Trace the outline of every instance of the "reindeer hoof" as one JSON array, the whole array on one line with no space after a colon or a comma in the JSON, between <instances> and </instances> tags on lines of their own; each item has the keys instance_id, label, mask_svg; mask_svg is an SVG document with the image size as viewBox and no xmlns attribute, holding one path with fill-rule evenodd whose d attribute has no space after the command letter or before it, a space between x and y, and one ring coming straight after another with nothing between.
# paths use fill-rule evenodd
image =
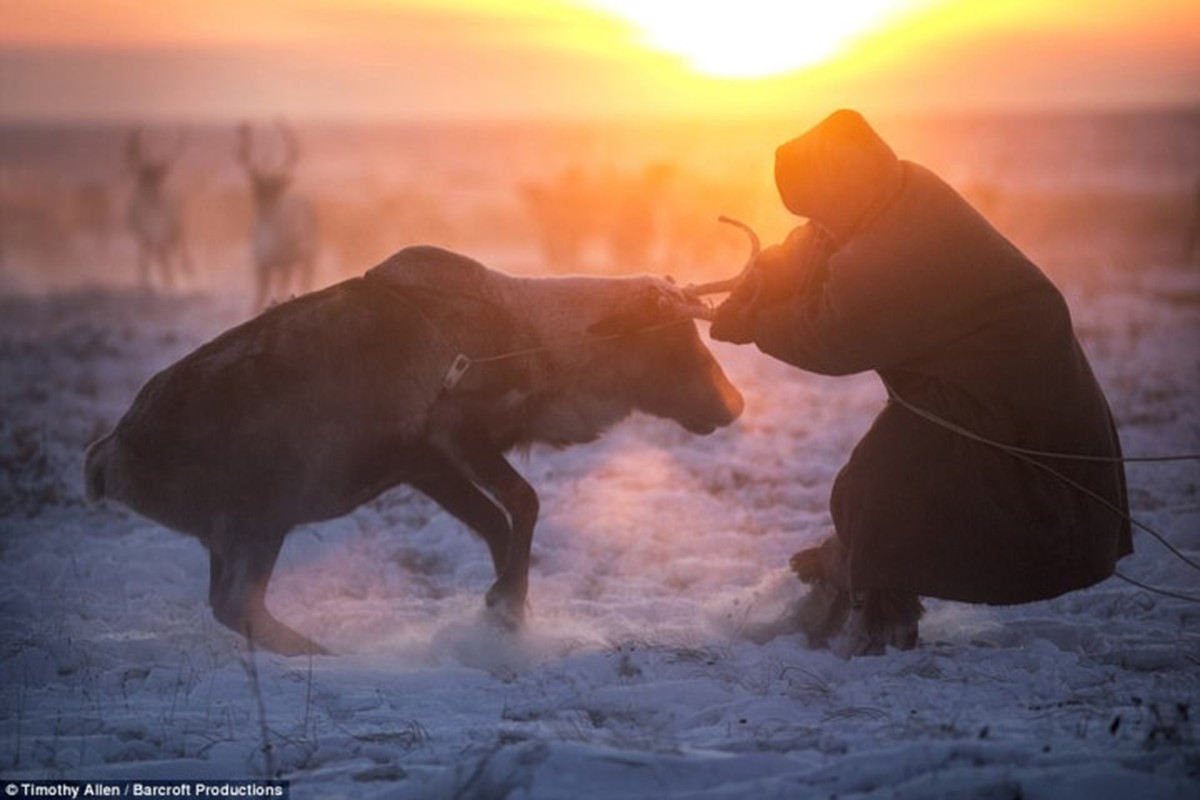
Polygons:
<instances>
[{"instance_id":1,"label":"reindeer hoof","mask_svg":"<svg viewBox=\"0 0 1200 800\"><path fill-rule=\"evenodd\" d=\"M279 621L269 614L263 613L244 624L241 631L254 646L285 656L318 655L332 655L333 653L323 646Z\"/></svg>"},{"instance_id":2,"label":"reindeer hoof","mask_svg":"<svg viewBox=\"0 0 1200 800\"><path fill-rule=\"evenodd\" d=\"M485 612L487 621L495 627L505 632L514 633L522 629L524 622L522 617L514 615L499 607L488 607Z\"/></svg>"},{"instance_id":3,"label":"reindeer hoof","mask_svg":"<svg viewBox=\"0 0 1200 800\"><path fill-rule=\"evenodd\" d=\"M526 613L526 603L522 600L516 600L501 590L497 586L493 586L486 595L486 606L489 617L498 626L511 631L519 630L524 625Z\"/></svg>"}]
</instances>

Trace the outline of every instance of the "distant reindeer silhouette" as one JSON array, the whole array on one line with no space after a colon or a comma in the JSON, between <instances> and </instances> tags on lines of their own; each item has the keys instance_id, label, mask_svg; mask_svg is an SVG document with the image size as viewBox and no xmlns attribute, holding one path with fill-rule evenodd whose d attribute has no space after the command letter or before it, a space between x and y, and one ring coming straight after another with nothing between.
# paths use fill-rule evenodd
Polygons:
<instances>
[{"instance_id":1,"label":"distant reindeer silhouette","mask_svg":"<svg viewBox=\"0 0 1200 800\"><path fill-rule=\"evenodd\" d=\"M646 166L639 174L614 176L610 180L605 199L608 206L603 234L610 260L609 267L624 270L652 268L655 251L662 237L662 219L668 186L676 172L674 167L663 162Z\"/></svg>"},{"instance_id":2,"label":"distant reindeer silhouette","mask_svg":"<svg viewBox=\"0 0 1200 800\"><path fill-rule=\"evenodd\" d=\"M1200 252L1200 180L1197 180L1194 186L1190 217L1185 235L1183 253L1185 263L1191 263Z\"/></svg>"},{"instance_id":3,"label":"distant reindeer silhouette","mask_svg":"<svg viewBox=\"0 0 1200 800\"><path fill-rule=\"evenodd\" d=\"M291 290L302 293L312 289L314 263L317 246L316 216L309 200L290 191L294 169L300 158L299 144L293 131L282 123L277 123L282 143L282 152L278 165L267 165L260 157L256 157L251 126L244 122L238 129L237 159L250 181L255 209L255 218L252 230L252 251L255 264L257 284L254 311L262 310L271 299L284 296Z\"/></svg>"},{"instance_id":4,"label":"distant reindeer silhouette","mask_svg":"<svg viewBox=\"0 0 1200 800\"><path fill-rule=\"evenodd\" d=\"M182 273L191 273L191 264L184 235L182 210L178 200L167 193L165 183L170 171L182 150L182 136L167 152L152 156L147 153L140 128L134 128L126 139L126 161L135 178L135 185L127 210L127 223L138 247L138 265L139 279L142 286L150 287L152 266L158 265L165 288L173 288L176 264Z\"/></svg>"},{"instance_id":5,"label":"distant reindeer silhouette","mask_svg":"<svg viewBox=\"0 0 1200 800\"><path fill-rule=\"evenodd\" d=\"M111 235L116 225L116 216L109 187L104 180L87 180L74 187L69 208L71 227L73 231L86 237L94 247L103 252L107 252Z\"/></svg>"},{"instance_id":6,"label":"distant reindeer silhouette","mask_svg":"<svg viewBox=\"0 0 1200 800\"><path fill-rule=\"evenodd\" d=\"M588 240L597 225L592 183L579 167L567 167L548 182L528 182L519 186L520 197L535 226L545 266L557 271L572 271L580 266Z\"/></svg>"}]
</instances>

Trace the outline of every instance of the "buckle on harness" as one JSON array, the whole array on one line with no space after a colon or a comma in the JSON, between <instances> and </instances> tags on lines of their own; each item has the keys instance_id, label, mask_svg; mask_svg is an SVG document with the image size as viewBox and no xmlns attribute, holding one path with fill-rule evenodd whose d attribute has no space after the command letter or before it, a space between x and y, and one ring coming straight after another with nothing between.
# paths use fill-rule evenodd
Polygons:
<instances>
[{"instance_id":1,"label":"buckle on harness","mask_svg":"<svg viewBox=\"0 0 1200 800\"><path fill-rule=\"evenodd\" d=\"M455 388L461 379L469 369L472 363L469 357L460 353L455 357L444 376L443 381L443 388L446 390L451 390Z\"/></svg>"}]
</instances>

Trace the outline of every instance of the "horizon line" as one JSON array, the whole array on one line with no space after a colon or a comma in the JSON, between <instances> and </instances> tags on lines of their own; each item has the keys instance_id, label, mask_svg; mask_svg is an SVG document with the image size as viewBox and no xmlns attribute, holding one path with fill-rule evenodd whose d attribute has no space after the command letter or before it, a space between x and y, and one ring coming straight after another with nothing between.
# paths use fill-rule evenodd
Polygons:
<instances>
[{"instance_id":1,"label":"horizon line","mask_svg":"<svg viewBox=\"0 0 1200 800\"><path fill-rule=\"evenodd\" d=\"M257 119L286 119L289 123L315 127L348 125L411 126L575 126L687 124L732 125L785 123L800 117L831 113L839 108L870 108L867 104L833 103L823 111L813 106L798 106L793 113L664 113L480 115L476 116L450 113L435 115L400 115L343 113L300 115L270 113L258 115L227 114L206 114L198 116L163 114L98 116L94 115L6 115L0 111L0 127L126 127L133 124L169 127L217 128ZM1008 103L985 107L966 104L911 107L879 107L865 112L876 118L896 120L918 120L926 118L987 118L1005 115L1038 118L1089 116L1183 115L1200 114L1199 97L1194 100L1180 101L1045 103Z\"/></svg>"}]
</instances>

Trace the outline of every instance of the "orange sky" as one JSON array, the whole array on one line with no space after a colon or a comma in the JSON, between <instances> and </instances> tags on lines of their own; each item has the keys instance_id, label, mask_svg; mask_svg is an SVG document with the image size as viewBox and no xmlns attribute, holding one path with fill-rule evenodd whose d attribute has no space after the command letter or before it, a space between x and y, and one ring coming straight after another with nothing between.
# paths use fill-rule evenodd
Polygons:
<instances>
[{"instance_id":1,"label":"orange sky","mask_svg":"<svg viewBox=\"0 0 1200 800\"><path fill-rule=\"evenodd\" d=\"M844 0L818 4L797 0L716 2L665 0L116 0L0 0L0 118L123 119L131 117L213 120L280 114L295 118L558 118L755 115L788 115L796 109L851 105L868 110L954 110L1200 104L1200 4L1189 0Z\"/></svg>"}]
</instances>

